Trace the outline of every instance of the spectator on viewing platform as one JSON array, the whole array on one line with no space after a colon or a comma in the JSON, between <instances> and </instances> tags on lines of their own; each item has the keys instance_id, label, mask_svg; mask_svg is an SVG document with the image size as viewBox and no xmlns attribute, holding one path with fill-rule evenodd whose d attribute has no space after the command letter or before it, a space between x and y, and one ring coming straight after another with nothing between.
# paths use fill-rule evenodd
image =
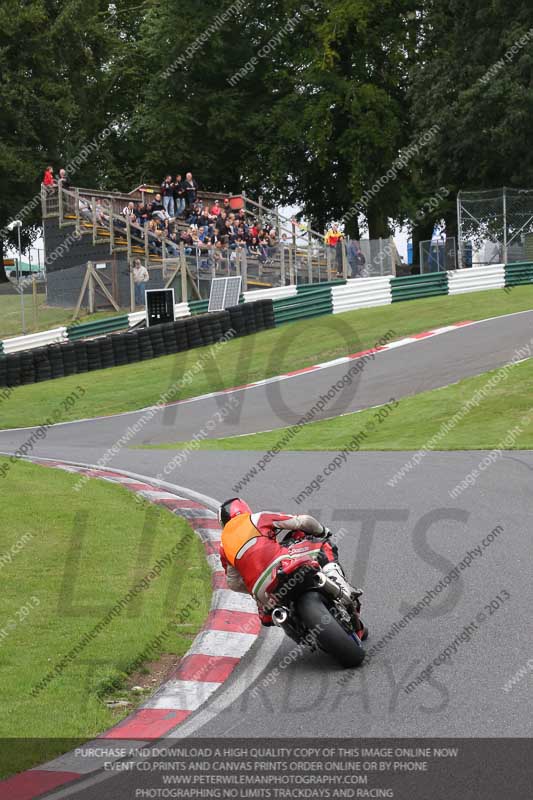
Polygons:
<instances>
[{"instance_id":1,"label":"spectator on viewing platform","mask_svg":"<svg viewBox=\"0 0 533 800\"><path fill-rule=\"evenodd\" d=\"M60 168L59 173L57 180L57 184L63 188L68 190L71 186L71 184L66 171L64 168Z\"/></svg>"},{"instance_id":2,"label":"spectator on viewing platform","mask_svg":"<svg viewBox=\"0 0 533 800\"><path fill-rule=\"evenodd\" d=\"M87 221L92 222L93 215L92 214L92 210L90 205L88 201L83 198L79 198L79 204L80 216Z\"/></svg>"},{"instance_id":3,"label":"spectator on viewing platform","mask_svg":"<svg viewBox=\"0 0 533 800\"><path fill-rule=\"evenodd\" d=\"M366 271L365 269L366 261L365 257L361 250L360 243L355 240L350 240L347 246L347 257L351 272L351 278L363 277Z\"/></svg>"},{"instance_id":4,"label":"spectator on viewing platform","mask_svg":"<svg viewBox=\"0 0 533 800\"><path fill-rule=\"evenodd\" d=\"M183 182L183 186L185 195L186 205L189 209L196 201L198 187L197 183L194 179L191 172L187 172L186 175L185 181Z\"/></svg>"},{"instance_id":5,"label":"spectator on viewing platform","mask_svg":"<svg viewBox=\"0 0 533 800\"><path fill-rule=\"evenodd\" d=\"M144 226L150 221L151 217L152 210L150 202L146 202L138 208L138 214L139 224Z\"/></svg>"},{"instance_id":6,"label":"spectator on viewing platform","mask_svg":"<svg viewBox=\"0 0 533 800\"><path fill-rule=\"evenodd\" d=\"M215 216L219 216L221 212L221 207L218 200L215 200L210 210L211 215Z\"/></svg>"},{"instance_id":7,"label":"spectator on viewing platform","mask_svg":"<svg viewBox=\"0 0 533 800\"><path fill-rule=\"evenodd\" d=\"M121 212L124 217L130 217L135 214L135 206L132 200L122 209L122 212Z\"/></svg>"},{"instance_id":8,"label":"spectator on viewing platform","mask_svg":"<svg viewBox=\"0 0 533 800\"><path fill-rule=\"evenodd\" d=\"M135 290L135 305L145 305L145 295L146 285L149 280L149 273L145 266L143 266L140 259L134 259L132 271Z\"/></svg>"},{"instance_id":9,"label":"spectator on viewing platform","mask_svg":"<svg viewBox=\"0 0 533 800\"><path fill-rule=\"evenodd\" d=\"M154 199L151 204L151 213L152 219L159 219L164 221L169 219L169 216L163 205L161 193L160 195L159 193L155 195Z\"/></svg>"},{"instance_id":10,"label":"spectator on viewing platform","mask_svg":"<svg viewBox=\"0 0 533 800\"><path fill-rule=\"evenodd\" d=\"M48 166L45 170L42 182L43 185L48 188L51 188L55 186L55 182L53 172L53 166Z\"/></svg>"},{"instance_id":11,"label":"spectator on viewing platform","mask_svg":"<svg viewBox=\"0 0 533 800\"><path fill-rule=\"evenodd\" d=\"M103 227L106 227L108 220L108 216L106 215L105 208L103 203L104 202L100 200L96 202L96 220L97 224Z\"/></svg>"},{"instance_id":12,"label":"spectator on viewing platform","mask_svg":"<svg viewBox=\"0 0 533 800\"><path fill-rule=\"evenodd\" d=\"M181 174L177 174L173 185L174 187L173 191L174 197L175 216L180 217L184 213L186 204L185 197L185 191Z\"/></svg>"},{"instance_id":13,"label":"spectator on viewing platform","mask_svg":"<svg viewBox=\"0 0 533 800\"><path fill-rule=\"evenodd\" d=\"M172 181L171 175L167 175L161 185L161 190L163 201L163 205L164 209L169 216L169 217L173 217L175 213L174 200L174 185Z\"/></svg>"}]
</instances>

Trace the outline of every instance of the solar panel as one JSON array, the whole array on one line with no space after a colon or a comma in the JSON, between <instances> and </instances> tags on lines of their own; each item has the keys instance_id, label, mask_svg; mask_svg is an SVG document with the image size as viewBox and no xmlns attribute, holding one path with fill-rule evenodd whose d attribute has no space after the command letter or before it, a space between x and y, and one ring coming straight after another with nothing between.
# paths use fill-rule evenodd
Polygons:
<instances>
[{"instance_id":1,"label":"solar panel","mask_svg":"<svg viewBox=\"0 0 533 800\"><path fill-rule=\"evenodd\" d=\"M211 285L208 311L219 311L238 304L240 296L242 279L241 276L232 276L232 277L213 278Z\"/></svg>"}]
</instances>

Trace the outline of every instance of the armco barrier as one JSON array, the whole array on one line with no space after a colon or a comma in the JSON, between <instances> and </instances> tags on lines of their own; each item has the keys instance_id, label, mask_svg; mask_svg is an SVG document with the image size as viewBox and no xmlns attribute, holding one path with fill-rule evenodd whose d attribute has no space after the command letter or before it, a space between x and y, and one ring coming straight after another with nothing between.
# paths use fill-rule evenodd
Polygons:
<instances>
[{"instance_id":1,"label":"armco barrier","mask_svg":"<svg viewBox=\"0 0 533 800\"><path fill-rule=\"evenodd\" d=\"M343 312L361 308L366 308L390 304L392 300L390 277L386 276L348 280L345 285L332 287L331 293L332 297L333 314L343 313Z\"/></svg>"},{"instance_id":2,"label":"armco barrier","mask_svg":"<svg viewBox=\"0 0 533 800\"><path fill-rule=\"evenodd\" d=\"M424 275L415 275L389 279L391 283L392 303L396 302L448 294L448 274L445 272L437 272Z\"/></svg>"},{"instance_id":3,"label":"armco barrier","mask_svg":"<svg viewBox=\"0 0 533 800\"><path fill-rule=\"evenodd\" d=\"M505 270L503 265L488 265L490 266L475 267L462 270L452 271L448 272L448 293L452 295L485 290L503 288L506 282Z\"/></svg>"},{"instance_id":4,"label":"armco barrier","mask_svg":"<svg viewBox=\"0 0 533 800\"><path fill-rule=\"evenodd\" d=\"M449 272L434 273L396 278L385 276L373 278L362 278L318 284L302 284L245 292L241 299L241 304L269 299L274 301L276 324L333 313L384 305L393 302L450 294L455 294L522 285L533 283L533 262L526 262L507 265L493 265ZM89 323L83 323L27 336L0 341L0 352L16 352L41 346L53 342L69 340L74 341L101 335L136 325L146 317L144 310L126 315L112 317ZM207 299L188 302L175 305L176 319L206 313L208 305Z\"/></svg>"},{"instance_id":5,"label":"armco barrier","mask_svg":"<svg viewBox=\"0 0 533 800\"><path fill-rule=\"evenodd\" d=\"M533 283L533 263L529 262L518 263L505 265L505 287L511 287Z\"/></svg>"},{"instance_id":6,"label":"armco barrier","mask_svg":"<svg viewBox=\"0 0 533 800\"><path fill-rule=\"evenodd\" d=\"M119 315L121 316L103 318L92 322L75 324L67 328L68 338L71 341L98 336L127 328L129 324L128 315Z\"/></svg>"},{"instance_id":7,"label":"armco barrier","mask_svg":"<svg viewBox=\"0 0 533 800\"><path fill-rule=\"evenodd\" d=\"M285 298L274 301L274 312L276 324L277 325L301 319L310 318L332 313L333 309L331 293L331 286L322 287L318 285L306 291L299 293L294 297Z\"/></svg>"},{"instance_id":8,"label":"armco barrier","mask_svg":"<svg viewBox=\"0 0 533 800\"><path fill-rule=\"evenodd\" d=\"M66 327L59 327L50 330L33 334L3 340L2 344L4 353L14 353L45 346L54 343L66 342L68 339Z\"/></svg>"}]
</instances>

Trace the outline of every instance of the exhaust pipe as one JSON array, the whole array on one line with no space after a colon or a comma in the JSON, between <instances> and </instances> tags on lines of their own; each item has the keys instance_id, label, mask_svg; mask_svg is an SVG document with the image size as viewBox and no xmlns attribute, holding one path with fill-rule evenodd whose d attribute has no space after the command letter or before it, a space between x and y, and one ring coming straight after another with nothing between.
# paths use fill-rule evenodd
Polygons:
<instances>
[{"instance_id":1,"label":"exhaust pipe","mask_svg":"<svg viewBox=\"0 0 533 800\"><path fill-rule=\"evenodd\" d=\"M288 609L284 607L276 607L272 612L272 619L275 625L279 627L283 626L287 620L289 615Z\"/></svg>"},{"instance_id":2,"label":"exhaust pipe","mask_svg":"<svg viewBox=\"0 0 533 800\"><path fill-rule=\"evenodd\" d=\"M344 594L340 586L335 582L329 578L322 572L318 572L316 576L316 581L318 589L323 589L331 596L336 600Z\"/></svg>"}]
</instances>

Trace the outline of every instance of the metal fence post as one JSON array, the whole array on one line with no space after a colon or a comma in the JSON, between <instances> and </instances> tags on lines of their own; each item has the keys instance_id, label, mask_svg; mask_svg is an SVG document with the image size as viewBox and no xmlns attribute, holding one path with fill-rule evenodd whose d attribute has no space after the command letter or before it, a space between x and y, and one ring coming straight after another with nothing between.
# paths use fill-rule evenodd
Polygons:
<instances>
[{"instance_id":1,"label":"metal fence post","mask_svg":"<svg viewBox=\"0 0 533 800\"><path fill-rule=\"evenodd\" d=\"M241 268L242 282L242 291L247 291L248 287L247 282L247 258L246 249L242 247L241 251L240 256L242 260Z\"/></svg>"},{"instance_id":2,"label":"metal fence post","mask_svg":"<svg viewBox=\"0 0 533 800\"><path fill-rule=\"evenodd\" d=\"M504 258L504 264L508 264L508 241L507 218L507 191L506 187L503 187L503 236Z\"/></svg>"},{"instance_id":3,"label":"metal fence post","mask_svg":"<svg viewBox=\"0 0 533 800\"><path fill-rule=\"evenodd\" d=\"M187 277L186 260L184 243L180 241L180 258L181 280L181 298L182 302L188 302L188 292Z\"/></svg>"}]
</instances>

